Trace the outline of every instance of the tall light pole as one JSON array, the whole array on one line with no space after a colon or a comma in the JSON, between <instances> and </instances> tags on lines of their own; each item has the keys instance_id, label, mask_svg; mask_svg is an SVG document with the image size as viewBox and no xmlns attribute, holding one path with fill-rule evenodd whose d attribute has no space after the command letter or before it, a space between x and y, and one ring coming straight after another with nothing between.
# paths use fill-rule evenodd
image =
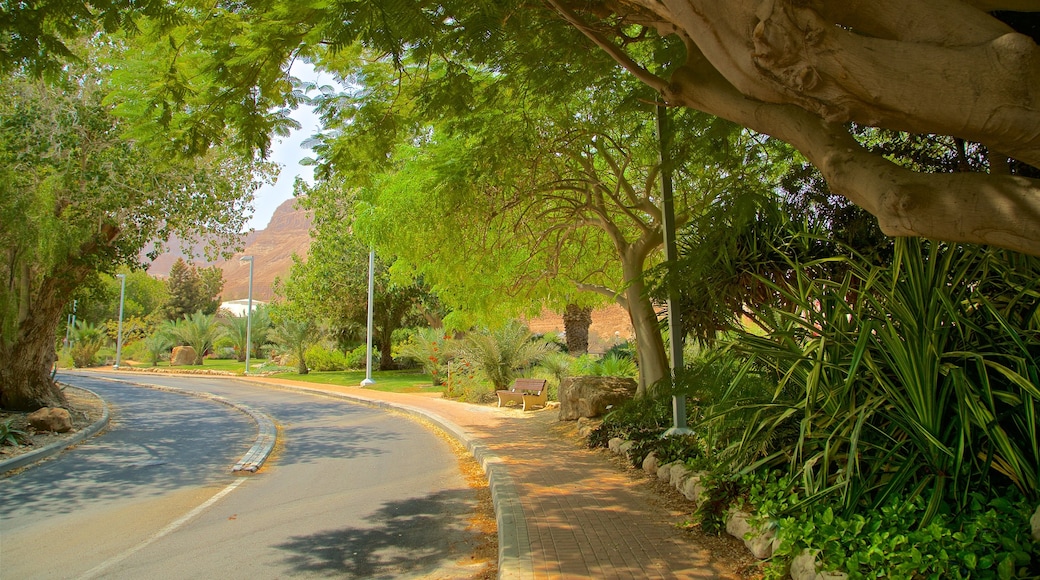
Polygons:
<instances>
[{"instance_id":1,"label":"tall light pole","mask_svg":"<svg viewBox=\"0 0 1040 580\"><path fill-rule=\"evenodd\" d=\"M250 255L241 257L240 261L249 262L248 300L247 298L247 331L246 340L245 375L249 374L250 353L251 345L251 326L252 304L253 276L253 272L254 256Z\"/></svg>"},{"instance_id":2,"label":"tall light pole","mask_svg":"<svg viewBox=\"0 0 1040 580\"><path fill-rule=\"evenodd\" d=\"M657 105L657 116L661 170L660 174L662 190L662 213L665 262L674 263L677 258L675 235L675 220L673 186L669 153L672 135L667 110L664 105ZM678 295L674 287L669 286L667 293L667 314L669 326L669 355L672 384L683 367L683 339L681 319L679 315ZM681 435L692 433L686 422L685 394L672 396L673 410L673 426L664 432L664 436Z\"/></svg>"},{"instance_id":3,"label":"tall light pole","mask_svg":"<svg viewBox=\"0 0 1040 580\"><path fill-rule=\"evenodd\" d=\"M374 249L370 250L369 261L368 296L367 329L366 371L366 377L359 385L365 387L375 384L372 374L373 325L373 318L374 308L373 304L374 290Z\"/></svg>"},{"instance_id":4,"label":"tall light pole","mask_svg":"<svg viewBox=\"0 0 1040 580\"><path fill-rule=\"evenodd\" d=\"M125 274L117 274L116 277L120 279L121 284L120 300L117 333L117 347L115 364L113 368L118 371L121 359L122 333L125 296L126 276Z\"/></svg>"}]
</instances>

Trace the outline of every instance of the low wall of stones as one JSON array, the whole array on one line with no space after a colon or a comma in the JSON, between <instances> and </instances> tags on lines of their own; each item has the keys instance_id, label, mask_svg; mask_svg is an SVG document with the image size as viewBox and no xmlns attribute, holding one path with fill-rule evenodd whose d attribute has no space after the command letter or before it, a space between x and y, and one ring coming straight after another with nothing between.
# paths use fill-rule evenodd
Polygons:
<instances>
[{"instance_id":1,"label":"low wall of stones","mask_svg":"<svg viewBox=\"0 0 1040 580\"><path fill-rule=\"evenodd\" d=\"M654 453L650 453L643 461L642 470L668 483L689 500L699 506L705 490L702 480L706 473L690 470L682 461L660 465ZM754 515L734 507L729 510L726 517L726 532L742 541L749 551L758 559L768 559L779 545L774 530L759 530L753 525ZM849 576L842 572L820 571L815 553L806 550L792 561L790 575L793 580L846 580ZM609 441L608 446L612 452L629 457L633 442L615 438Z\"/></svg>"}]
</instances>

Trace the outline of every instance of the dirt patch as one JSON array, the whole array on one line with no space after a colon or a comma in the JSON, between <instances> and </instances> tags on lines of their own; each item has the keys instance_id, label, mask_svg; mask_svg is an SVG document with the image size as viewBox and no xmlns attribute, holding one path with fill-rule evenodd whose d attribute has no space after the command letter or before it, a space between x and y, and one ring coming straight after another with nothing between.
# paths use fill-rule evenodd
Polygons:
<instances>
[{"instance_id":1,"label":"dirt patch","mask_svg":"<svg viewBox=\"0 0 1040 580\"><path fill-rule=\"evenodd\" d=\"M0 423L10 422L11 429L19 431L24 435L20 435L21 444L16 446L6 445L0 446L0 461L8 460L44 447L53 443L70 439L80 431L90 426L103 417L104 403L97 397L88 391L70 386L63 389L68 402L67 409L70 413L74 428L67 433L37 432L30 426L27 418L29 413L0 411Z\"/></svg>"}]
</instances>

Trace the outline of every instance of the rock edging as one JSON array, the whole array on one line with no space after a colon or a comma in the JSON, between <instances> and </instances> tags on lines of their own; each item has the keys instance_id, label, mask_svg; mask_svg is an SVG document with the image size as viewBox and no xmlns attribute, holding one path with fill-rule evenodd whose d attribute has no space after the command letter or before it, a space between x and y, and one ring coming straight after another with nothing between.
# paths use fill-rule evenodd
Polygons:
<instances>
[{"instance_id":1,"label":"rock edging","mask_svg":"<svg viewBox=\"0 0 1040 580\"><path fill-rule=\"evenodd\" d=\"M742 541L756 559L768 559L779 546L779 540L774 529L761 530L752 524L754 514L742 510L735 506L726 513L726 532ZM704 486L701 482L706 473L691 470L681 462L661 464L655 454L651 451L643 460L642 469L668 483L689 500L699 505L705 490ZM794 580L845 580L849 577L845 572L820 571L815 551L805 550L791 562L790 577ZM631 459L630 452L635 442L614 438L608 442L608 450ZM1040 525L1040 507L1035 518Z\"/></svg>"},{"instance_id":2,"label":"rock edging","mask_svg":"<svg viewBox=\"0 0 1040 580\"><path fill-rule=\"evenodd\" d=\"M92 390L76 386L60 384L65 388L74 388L88 393L99 400L102 405L102 415L100 419L73 435L40 448L7 460L0 461L0 475L51 457L70 447L71 447L96 434L108 425L110 417L109 408L106 401Z\"/></svg>"}]
</instances>

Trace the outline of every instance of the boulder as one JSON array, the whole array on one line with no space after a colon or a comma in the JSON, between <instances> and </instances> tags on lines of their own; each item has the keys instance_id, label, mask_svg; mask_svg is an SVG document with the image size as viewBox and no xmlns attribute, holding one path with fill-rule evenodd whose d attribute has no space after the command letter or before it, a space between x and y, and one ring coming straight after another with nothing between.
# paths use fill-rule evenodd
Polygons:
<instances>
[{"instance_id":1,"label":"boulder","mask_svg":"<svg viewBox=\"0 0 1040 580\"><path fill-rule=\"evenodd\" d=\"M726 532L742 541L756 559L768 559L773 553L773 539L775 535L775 530L771 529L761 533L753 527L749 520L752 515L737 508L731 508L726 524Z\"/></svg>"},{"instance_id":2,"label":"boulder","mask_svg":"<svg viewBox=\"0 0 1040 580\"><path fill-rule=\"evenodd\" d=\"M51 432L64 433L72 430L72 419L70 413L66 409L60 408L50 407L40 409L28 415L27 418L31 427L37 431L44 432Z\"/></svg>"},{"instance_id":3,"label":"boulder","mask_svg":"<svg viewBox=\"0 0 1040 580\"><path fill-rule=\"evenodd\" d=\"M618 437L613 437L608 442L608 449L615 453L620 453L620 447L625 441Z\"/></svg>"},{"instance_id":4,"label":"boulder","mask_svg":"<svg viewBox=\"0 0 1040 580\"><path fill-rule=\"evenodd\" d=\"M1038 506L1036 510L1030 519L1032 538L1036 541L1040 542L1040 506Z\"/></svg>"},{"instance_id":5,"label":"boulder","mask_svg":"<svg viewBox=\"0 0 1040 580\"><path fill-rule=\"evenodd\" d=\"M658 468L656 474L659 479L666 481L670 481L671 468L676 463L672 462L673 463L661 464Z\"/></svg>"},{"instance_id":6,"label":"boulder","mask_svg":"<svg viewBox=\"0 0 1040 580\"><path fill-rule=\"evenodd\" d=\"M703 475L702 473L693 473L683 484L681 491L686 498L691 501L699 504L700 497L705 492L705 487L701 482Z\"/></svg>"},{"instance_id":7,"label":"boulder","mask_svg":"<svg viewBox=\"0 0 1040 580\"><path fill-rule=\"evenodd\" d=\"M818 572L816 557L818 551L806 549L792 559L789 573L792 580L846 580L849 576L843 572L830 571Z\"/></svg>"},{"instance_id":8,"label":"boulder","mask_svg":"<svg viewBox=\"0 0 1040 580\"><path fill-rule=\"evenodd\" d=\"M672 465L670 472L669 483L677 489L681 490L684 482L689 477L691 473L684 463L680 462L677 462Z\"/></svg>"},{"instance_id":9,"label":"boulder","mask_svg":"<svg viewBox=\"0 0 1040 580\"><path fill-rule=\"evenodd\" d=\"M657 458L655 452L650 452L644 459L642 465L642 469L648 473L656 474L658 467L659 467Z\"/></svg>"},{"instance_id":10,"label":"boulder","mask_svg":"<svg viewBox=\"0 0 1040 580\"><path fill-rule=\"evenodd\" d=\"M171 366L176 366L193 365L196 358L196 352L192 346L178 346L173 348L170 360Z\"/></svg>"},{"instance_id":11,"label":"boulder","mask_svg":"<svg viewBox=\"0 0 1040 580\"><path fill-rule=\"evenodd\" d=\"M598 377L583 376L566 378L562 381L559 389L560 409L559 419L563 421L568 420L576 420L583 416L589 418L603 416L609 408L633 397L636 391L637 383L632 379L617 377Z\"/></svg>"},{"instance_id":12,"label":"boulder","mask_svg":"<svg viewBox=\"0 0 1040 580\"><path fill-rule=\"evenodd\" d=\"M618 453L623 455L626 457L630 457L631 449L635 446L635 442L631 441L623 441L618 448Z\"/></svg>"}]
</instances>

